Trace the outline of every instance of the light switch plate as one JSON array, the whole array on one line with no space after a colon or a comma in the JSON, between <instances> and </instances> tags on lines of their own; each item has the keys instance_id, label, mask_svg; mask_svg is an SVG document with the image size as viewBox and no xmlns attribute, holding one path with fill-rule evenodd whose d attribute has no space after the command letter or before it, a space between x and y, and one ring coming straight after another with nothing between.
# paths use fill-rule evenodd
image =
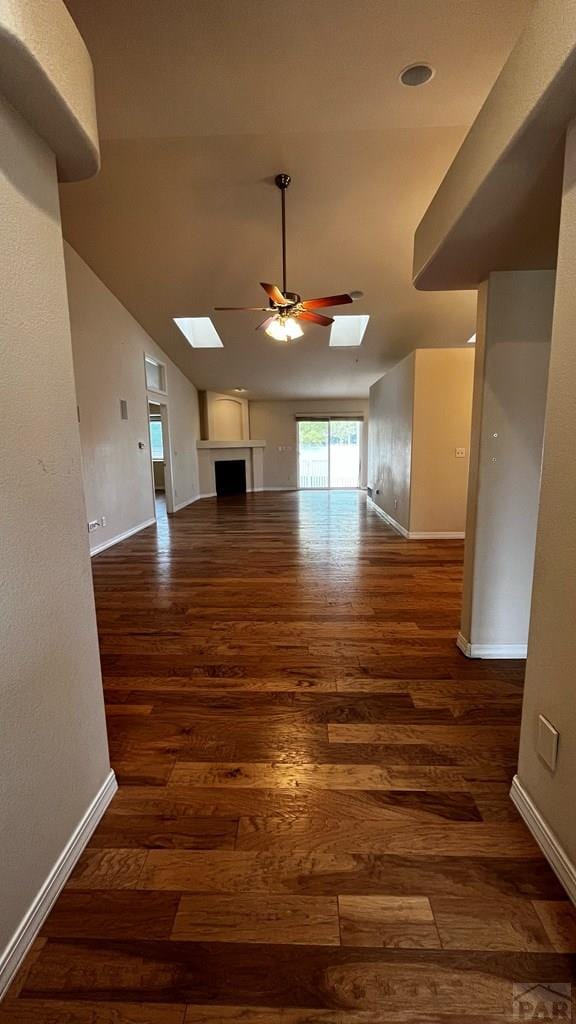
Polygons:
<instances>
[{"instance_id":1,"label":"light switch plate","mask_svg":"<svg viewBox=\"0 0 576 1024\"><path fill-rule=\"evenodd\" d=\"M554 772L557 762L559 737L559 733L543 715L538 715L538 721L537 744L537 751L539 755L549 768Z\"/></svg>"}]
</instances>

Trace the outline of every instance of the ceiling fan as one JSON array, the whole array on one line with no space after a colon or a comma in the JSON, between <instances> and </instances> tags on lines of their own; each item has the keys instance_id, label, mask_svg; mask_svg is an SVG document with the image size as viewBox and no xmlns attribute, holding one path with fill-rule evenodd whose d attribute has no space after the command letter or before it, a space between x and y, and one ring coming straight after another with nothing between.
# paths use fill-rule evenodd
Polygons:
<instances>
[{"instance_id":1,"label":"ceiling fan","mask_svg":"<svg viewBox=\"0 0 576 1024\"><path fill-rule=\"evenodd\" d=\"M330 326L333 322L333 318L313 311L316 309L350 303L355 300L349 293L303 300L299 294L287 290L286 279L286 207L285 200L286 192L291 182L291 176L285 173L279 173L275 178L275 183L281 193L282 223L282 253L283 285L281 290L276 284L261 282L261 286L268 296L269 302L268 307L214 307L220 311L262 311L271 314L257 326L257 330L264 329L269 336L279 341L292 341L304 335L299 321L309 322L324 326Z\"/></svg>"}]
</instances>

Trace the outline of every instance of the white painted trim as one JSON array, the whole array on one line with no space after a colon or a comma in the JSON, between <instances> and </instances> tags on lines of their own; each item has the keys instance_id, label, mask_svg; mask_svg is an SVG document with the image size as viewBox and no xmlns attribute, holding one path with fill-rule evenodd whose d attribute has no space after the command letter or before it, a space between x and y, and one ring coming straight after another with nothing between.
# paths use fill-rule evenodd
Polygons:
<instances>
[{"instance_id":1,"label":"white painted trim","mask_svg":"<svg viewBox=\"0 0 576 1024\"><path fill-rule=\"evenodd\" d=\"M465 533L462 531L451 531L429 532L410 531L408 535L409 539L420 540L440 540L465 539Z\"/></svg>"},{"instance_id":2,"label":"white painted trim","mask_svg":"<svg viewBox=\"0 0 576 1024\"><path fill-rule=\"evenodd\" d=\"M89 555L93 556L100 553L110 547L128 538L144 529L156 524L156 518L152 518L106 541L91 550Z\"/></svg>"},{"instance_id":3,"label":"white painted trim","mask_svg":"<svg viewBox=\"0 0 576 1024\"><path fill-rule=\"evenodd\" d=\"M464 532L440 531L442 532L419 532L409 531L378 506L370 496L367 496L367 500L371 508L391 527L407 539L414 540L435 540L464 539L465 535Z\"/></svg>"},{"instance_id":4,"label":"white painted trim","mask_svg":"<svg viewBox=\"0 0 576 1024\"><path fill-rule=\"evenodd\" d=\"M556 874L571 900L576 904L576 867L562 846L557 836L552 830L524 788L518 776L516 774L513 779L510 794L511 799L529 830Z\"/></svg>"},{"instance_id":5,"label":"white painted trim","mask_svg":"<svg viewBox=\"0 0 576 1024\"><path fill-rule=\"evenodd\" d=\"M482 644L470 643L460 631L457 636L456 645L467 658L494 659L525 659L527 656L527 644Z\"/></svg>"},{"instance_id":6,"label":"white painted trim","mask_svg":"<svg viewBox=\"0 0 576 1024\"><path fill-rule=\"evenodd\" d=\"M192 498L184 501L175 506L173 512L175 513L201 499L204 495L199 494Z\"/></svg>"},{"instance_id":7,"label":"white painted trim","mask_svg":"<svg viewBox=\"0 0 576 1024\"><path fill-rule=\"evenodd\" d=\"M49 912L117 790L118 786L114 772L111 770L104 783L94 799L87 809L4 951L0 954L0 1000L5 993L38 934Z\"/></svg>"},{"instance_id":8,"label":"white painted trim","mask_svg":"<svg viewBox=\"0 0 576 1024\"><path fill-rule=\"evenodd\" d=\"M409 532L374 502L373 499L368 496L367 501L372 509L374 511L393 529L407 539L409 538Z\"/></svg>"}]
</instances>

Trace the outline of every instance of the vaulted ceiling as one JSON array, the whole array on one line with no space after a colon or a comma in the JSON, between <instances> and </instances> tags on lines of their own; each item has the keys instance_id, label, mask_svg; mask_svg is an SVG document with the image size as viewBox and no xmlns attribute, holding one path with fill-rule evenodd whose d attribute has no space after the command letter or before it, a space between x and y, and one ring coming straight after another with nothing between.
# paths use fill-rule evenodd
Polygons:
<instances>
[{"instance_id":1,"label":"vaulted ceiling","mask_svg":"<svg viewBox=\"0 0 576 1024\"><path fill-rule=\"evenodd\" d=\"M65 236L100 277L198 387L219 390L247 387L249 397L359 397L392 364L416 347L463 345L475 328L475 292L421 293L411 286L413 232L525 22L533 0L161 0L65 0L94 60L103 163L101 174L90 182L61 186ZM365 298L336 312L370 313L370 323L360 348L330 349L327 329L307 325L304 339L286 347L255 331L260 313L212 313L214 305L259 305L262 297L259 280L281 281L279 195L272 181L277 171L288 171L294 180L288 194L288 287L307 296L361 289ZM224 344L223 350L192 350L171 320L174 316L211 316ZM437 71L430 84L409 89L398 82L399 71L414 61L428 61Z\"/></svg>"}]
</instances>

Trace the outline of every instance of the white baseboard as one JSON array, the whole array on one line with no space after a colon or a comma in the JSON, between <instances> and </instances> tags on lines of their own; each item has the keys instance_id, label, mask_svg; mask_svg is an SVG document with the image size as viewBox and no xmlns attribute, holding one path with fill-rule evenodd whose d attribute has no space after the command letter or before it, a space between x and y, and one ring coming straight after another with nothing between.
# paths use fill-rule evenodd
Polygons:
<instances>
[{"instance_id":1,"label":"white baseboard","mask_svg":"<svg viewBox=\"0 0 576 1024\"><path fill-rule=\"evenodd\" d=\"M42 926L48 914L118 788L115 773L111 771L98 793L88 808L52 869L6 948L0 955L0 1000L4 995Z\"/></svg>"},{"instance_id":2,"label":"white baseboard","mask_svg":"<svg viewBox=\"0 0 576 1024\"><path fill-rule=\"evenodd\" d=\"M128 530L98 545L90 551L91 557L100 553L110 547L115 545L148 527L155 525L156 521L156 518L151 518Z\"/></svg>"},{"instance_id":3,"label":"white baseboard","mask_svg":"<svg viewBox=\"0 0 576 1024\"><path fill-rule=\"evenodd\" d=\"M368 495L367 501L372 509L374 511L393 529L407 539L408 539L409 535L408 531L375 503Z\"/></svg>"},{"instance_id":4,"label":"white baseboard","mask_svg":"<svg viewBox=\"0 0 576 1024\"><path fill-rule=\"evenodd\" d=\"M174 507L173 514L188 506L196 502L206 495L199 494L194 497L181 502Z\"/></svg>"},{"instance_id":5,"label":"white baseboard","mask_svg":"<svg viewBox=\"0 0 576 1024\"><path fill-rule=\"evenodd\" d=\"M460 540L465 539L465 533L462 531L451 531L429 532L410 531L408 535L409 539L420 540Z\"/></svg>"},{"instance_id":6,"label":"white baseboard","mask_svg":"<svg viewBox=\"0 0 576 1024\"><path fill-rule=\"evenodd\" d=\"M483 659L525 659L527 656L527 644L480 644L470 643L460 631L457 636L456 644L465 656L472 659L476 658Z\"/></svg>"},{"instance_id":7,"label":"white baseboard","mask_svg":"<svg viewBox=\"0 0 576 1024\"><path fill-rule=\"evenodd\" d=\"M367 501L372 509L393 529L407 539L414 540L435 540L464 539L465 535L464 532L443 531L437 532L409 531L381 508L377 504L372 498L368 496Z\"/></svg>"},{"instance_id":8,"label":"white baseboard","mask_svg":"<svg viewBox=\"0 0 576 1024\"><path fill-rule=\"evenodd\" d=\"M516 774L511 785L510 796L526 825L559 879L571 900L576 904L576 865L571 861L556 835L551 829L524 788L518 776Z\"/></svg>"}]
</instances>

